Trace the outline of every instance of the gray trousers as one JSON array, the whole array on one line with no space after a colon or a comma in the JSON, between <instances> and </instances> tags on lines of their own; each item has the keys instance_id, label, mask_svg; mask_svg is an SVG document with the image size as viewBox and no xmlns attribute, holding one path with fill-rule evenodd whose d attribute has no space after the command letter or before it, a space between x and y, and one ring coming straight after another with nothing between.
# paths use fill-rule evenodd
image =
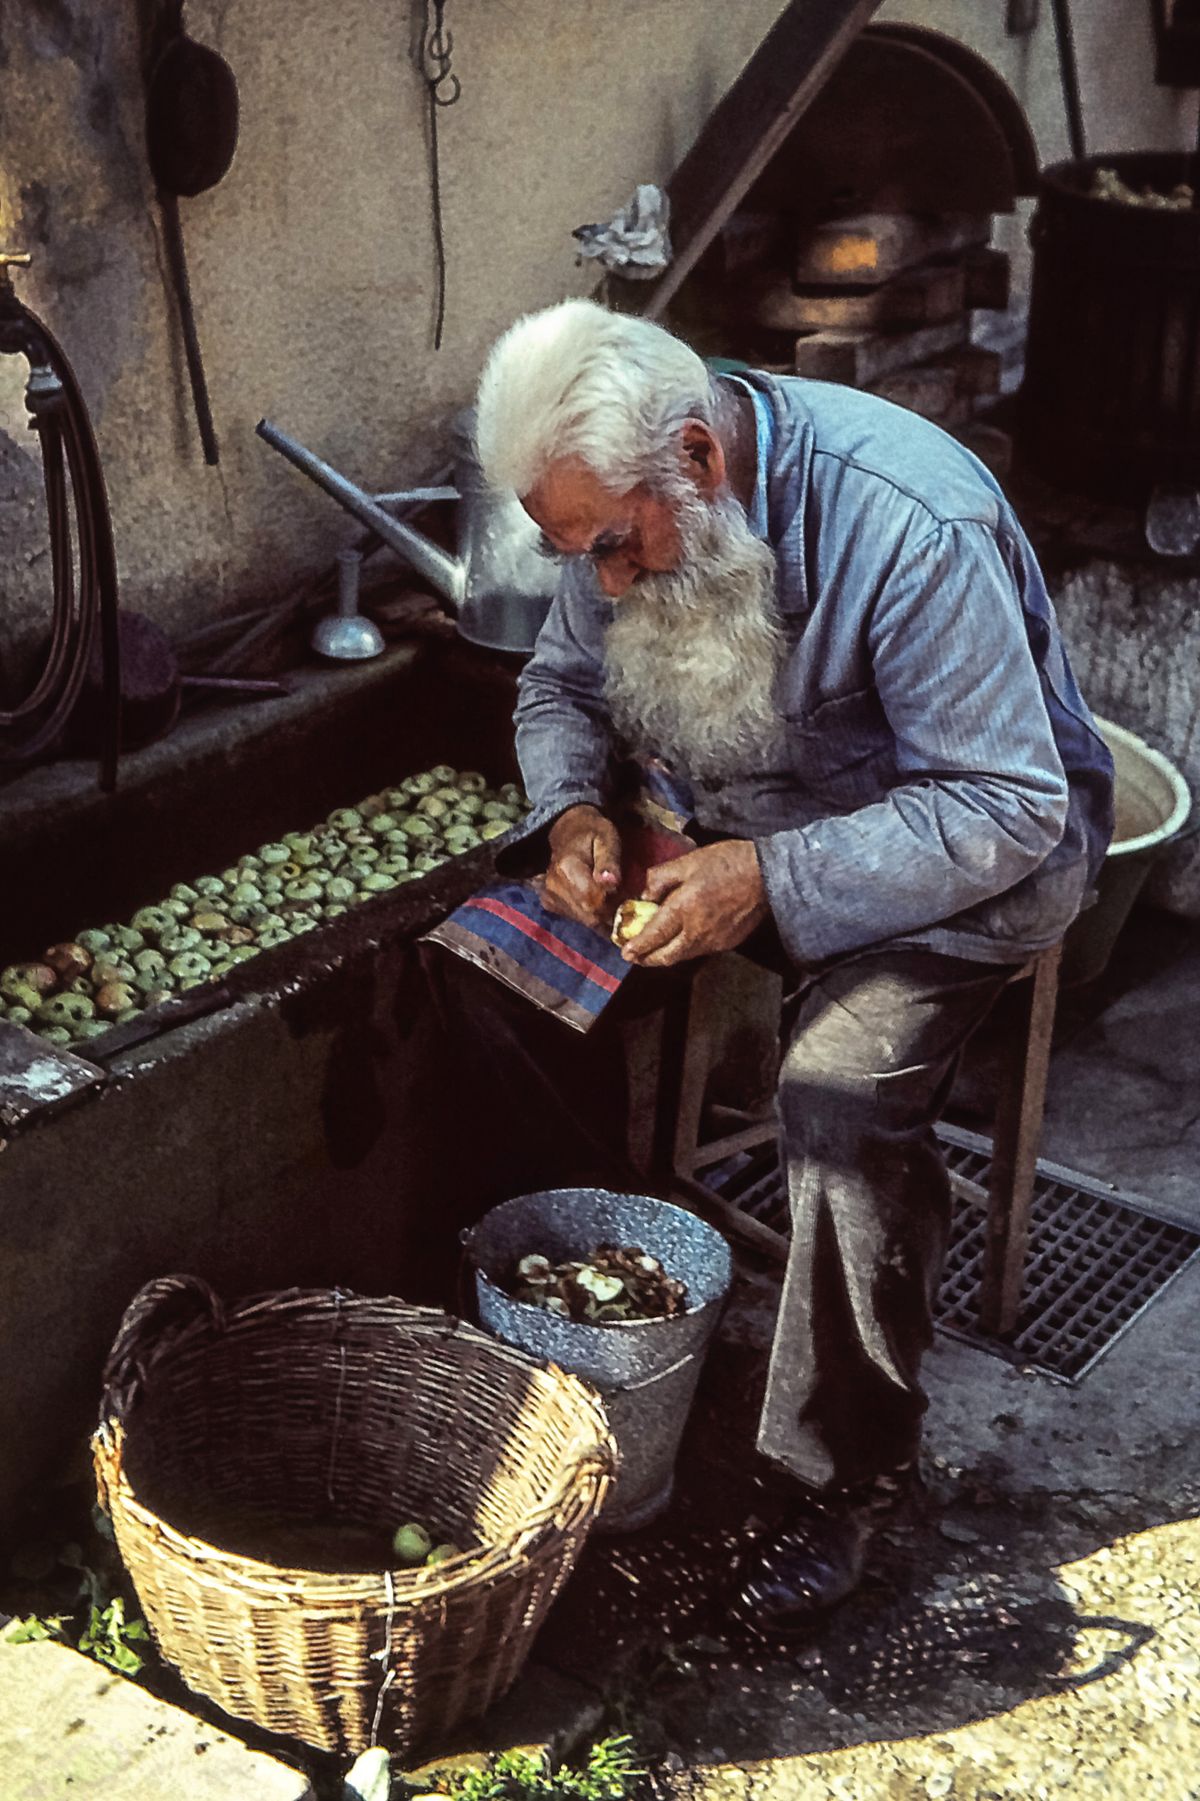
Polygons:
<instances>
[{"instance_id":1,"label":"gray trousers","mask_svg":"<svg viewBox=\"0 0 1200 1801\"><path fill-rule=\"evenodd\" d=\"M744 949L784 974L787 984L778 1106L787 1158L793 1234L759 1435L761 1452L811 1486L854 1485L913 1458L926 1402L919 1378L947 1236L950 1185L931 1129L949 1094L961 1047L999 995L1013 969L956 959L915 948L878 948L798 974L772 933L760 933ZM594 1030L581 1038L468 964L434 947L423 947L426 978L445 1032L449 1082L476 1129L461 1136L471 1164L460 1179L475 1194L475 1214L510 1195L545 1187L593 1184L636 1189L643 1181L624 1155L626 1098L618 1022L662 1003L662 977L636 971Z\"/></svg>"},{"instance_id":2,"label":"gray trousers","mask_svg":"<svg viewBox=\"0 0 1200 1801\"><path fill-rule=\"evenodd\" d=\"M838 961L803 977L785 1005L783 1054L777 1100L787 1163L792 1237L758 1438L759 1451L811 1487L854 1485L913 1460L927 1401L918 1377L921 1358L932 1337L932 1313L946 1245L950 1206L949 1181L932 1129L949 1095L961 1048L1009 980L1013 968L951 958L919 948L883 948Z\"/></svg>"}]
</instances>

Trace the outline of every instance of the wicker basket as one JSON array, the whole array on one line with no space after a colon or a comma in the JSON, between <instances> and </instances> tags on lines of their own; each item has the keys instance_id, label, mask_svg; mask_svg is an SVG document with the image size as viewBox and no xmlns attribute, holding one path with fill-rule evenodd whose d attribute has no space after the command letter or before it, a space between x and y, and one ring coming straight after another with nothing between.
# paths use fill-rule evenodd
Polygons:
<instances>
[{"instance_id":1,"label":"wicker basket","mask_svg":"<svg viewBox=\"0 0 1200 1801\"><path fill-rule=\"evenodd\" d=\"M516 1678L547 1609L570 1572L610 1484L616 1457L601 1403L582 1383L433 1310L328 1290L270 1293L223 1307L206 1283L170 1276L143 1288L124 1317L105 1375L105 1398L93 1447L99 1492L159 1649L189 1684L233 1715L319 1748L355 1754L377 1741L402 1754L437 1748L458 1725L482 1713ZM421 1519L448 1541L472 1548L436 1567L419 1569L339 1568L294 1567L286 1543L326 1522L335 1548L340 1530L369 1530L385 1548L393 1526Z\"/></svg>"}]
</instances>

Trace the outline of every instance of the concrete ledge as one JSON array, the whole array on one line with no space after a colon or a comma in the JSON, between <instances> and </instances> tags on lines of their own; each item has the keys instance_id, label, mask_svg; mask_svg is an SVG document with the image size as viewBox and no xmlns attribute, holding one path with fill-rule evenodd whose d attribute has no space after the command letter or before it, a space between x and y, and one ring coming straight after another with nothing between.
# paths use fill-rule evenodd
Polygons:
<instances>
[{"instance_id":1,"label":"concrete ledge","mask_svg":"<svg viewBox=\"0 0 1200 1801\"><path fill-rule=\"evenodd\" d=\"M80 1801L81 1796L106 1801L166 1801L167 1797L186 1797L188 1801L314 1801L307 1774L255 1751L65 1646L46 1642L13 1645L0 1642L0 1789L6 1801Z\"/></svg>"}]
</instances>

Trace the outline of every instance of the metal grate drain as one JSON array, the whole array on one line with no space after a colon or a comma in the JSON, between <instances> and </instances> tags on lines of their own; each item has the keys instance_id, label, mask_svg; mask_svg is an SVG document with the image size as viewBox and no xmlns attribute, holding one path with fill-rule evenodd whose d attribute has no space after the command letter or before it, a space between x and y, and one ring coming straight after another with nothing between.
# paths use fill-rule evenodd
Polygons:
<instances>
[{"instance_id":1,"label":"metal grate drain","mask_svg":"<svg viewBox=\"0 0 1200 1801\"><path fill-rule=\"evenodd\" d=\"M991 1143L987 1138L944 1124L937 1129L952 1180L954 1200L950 1240L934 1316L940 1329L990 1352L1068 1382L1077 1382L1135 1321L1172 1278L1200 1254L1200 1231L1183 1221L1153 1214L1145 1202L1112 1190L1061 1166L1039 1160L1033 1200L1021 1320L1011 1342L992 1339L975 1328L984 1244ZM728 1200L777 1231L788 1232L787 1192L777 1146L772 1142L706 1172L705 1180Z\"/></svg>"}]
</instances>

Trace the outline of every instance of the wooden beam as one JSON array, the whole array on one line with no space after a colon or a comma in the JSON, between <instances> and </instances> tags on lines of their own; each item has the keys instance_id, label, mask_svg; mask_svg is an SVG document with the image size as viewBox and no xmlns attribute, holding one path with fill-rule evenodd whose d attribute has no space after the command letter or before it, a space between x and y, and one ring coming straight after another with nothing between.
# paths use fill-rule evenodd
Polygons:
<instances>
[{"instance_id":1,"label":"wooden beam","mask_svg":"<svg viewBox=\"0 0 1200 1801\"><path fill-rule=\"evenodd\" d=\"M652 318L659 317L712 240L771 159L878 6L880 0L792 0L709 118L668 184L674 256L670 265L654 283L620 283L621 305Z\"/></svg>"},{"instance_id":2,"label":"wooden beam","mask_svg":"<svg viewBox=\"0 0 1200 1801\"><path fill-rule=\"evenodd\" d=\"M960 262L933 263L902 273L879 286L856 291L797 292L785 276L769 276L752 283L728 284L723 293L725 317L739 318L774 331L830 330L835 331L861 331L921 328L955 319L966 310L966 274Z\"/></svg>"}]
</instances>

